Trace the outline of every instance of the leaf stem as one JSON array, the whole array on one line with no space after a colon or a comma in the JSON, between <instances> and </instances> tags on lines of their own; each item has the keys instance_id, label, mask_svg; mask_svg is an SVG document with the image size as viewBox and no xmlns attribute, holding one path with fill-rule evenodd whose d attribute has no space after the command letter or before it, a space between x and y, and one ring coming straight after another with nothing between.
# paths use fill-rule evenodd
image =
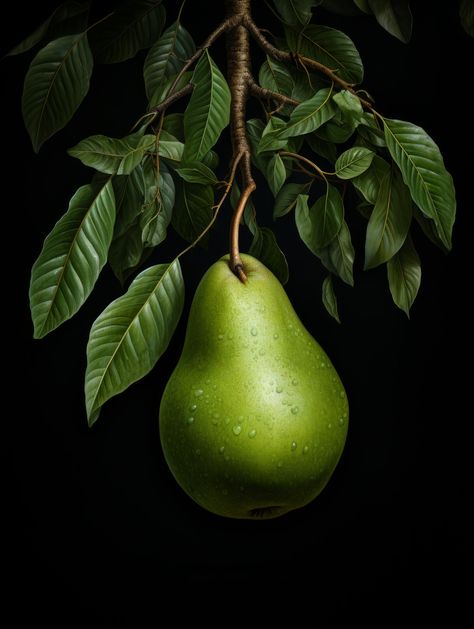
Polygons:
<instances>
[{"instance_id":1,"label":"leaf stem","mask_svg":"<svg viewBox=\"0 0 474 629\"><path fill-rule=\"evenodd\" d=\"M308 165L312 168L326 181L328 176L335 173L328 173L319 168L315 163L308 158L299 154L287 151L280 151L279 154L283 157L289 157L303 162Z\"/></svg>"}]
</instances>

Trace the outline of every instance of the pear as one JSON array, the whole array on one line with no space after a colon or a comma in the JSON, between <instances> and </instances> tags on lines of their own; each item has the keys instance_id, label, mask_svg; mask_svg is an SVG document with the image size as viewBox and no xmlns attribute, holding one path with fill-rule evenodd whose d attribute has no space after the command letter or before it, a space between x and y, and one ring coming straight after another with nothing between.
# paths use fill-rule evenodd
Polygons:
<instances>
[{"instance_id":1,"label":"pear","mask_svg":"<svg viewBox=\"0 0 474 629\"><path fill-rule=\"evenodd\" d=\"M314 499L329 481L343 450L348 426L348 404L343 385L326 354L301 323L278 279L258 260L248 255L241 255L248 282L242 283L231 270L226 256L210 267L199 284L191 308L182 355L165 389L160 406L160 436L165 459L176 480L193 500L212 513L234 518L273 518L305 505Z\"/></svg>"}]
</instances>

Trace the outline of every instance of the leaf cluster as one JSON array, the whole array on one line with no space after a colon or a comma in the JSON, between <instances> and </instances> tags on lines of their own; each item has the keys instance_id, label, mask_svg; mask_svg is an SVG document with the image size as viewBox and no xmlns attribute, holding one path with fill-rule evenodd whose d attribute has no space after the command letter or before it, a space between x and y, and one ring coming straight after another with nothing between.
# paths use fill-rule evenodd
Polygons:
<instances>
[{"instance_id":1,"label":"leaf cluster","mask_svg":"<svg viewBox=\"0 0 474 629\"><path fill-rule=\"evenodd\" d=\"M89 21L89 2L65 1L40 27L9 53L23 53L39 45L25 77L22 105L24 121L35 150L69 122L87 94L95 63L120 63L147 48L143 71L148 107L129 134L118 139L97 134L82 140L68 152L93 170L90 183L80 187L70 201L68 210L52 229L31 272L30 299L35 338L43 337L75 314L88 297L107 261L122 283L143 266L153 250L164 241L171 226L188 244L203 243L227 192L235 206L240 196L236 179L228 175L224 183L218 174L219 158L214 149L231 116L231 92L223 72L207 48L198 48L179 17L168 25L164 3L159 0L127 0L95 24ZM273 0L272 9L282 22L282 37L275 41L281 50L291 53L293 64L268 54L256 74L258 86L268 95L262 101L264 116L245 121L253 167L259 170L274 198L273 217L277 222L292 213L298 237L328 271L322 287L322 300L330 314L339 320L336 292L338 280L353 287L356 255L351 234L355 210L347 204L353 199L365 226L364 269L386 266L389 289L396 305L408 314L421 284L421 268L412 233L415 222L442 251L450 250L456 203L454 186L437 145L423 129L409 122L385 118L372 107L370 97L360 87L365 72L355 43L341 31L313 22L318 5L339 10L344 3L303 0ZM126 292L110 304L93 324L88 344L85 389L89 422L94 423L105 401L148 373L165 350L180 318L184 300L184 285L178 254L172 262L150 266L134 277ZM249 200L243 219L253 238L249 253L261 259L284 284L289 276L288 265L271 228L259 226L255 209ZM354 0L350 7L372 14L383 27L404 42L411 34L411 17L408 1ZM188 96L182 111L169 112L169 105ZM337 82L316 67L330 68Z\"/></svg>"}]
</instances>

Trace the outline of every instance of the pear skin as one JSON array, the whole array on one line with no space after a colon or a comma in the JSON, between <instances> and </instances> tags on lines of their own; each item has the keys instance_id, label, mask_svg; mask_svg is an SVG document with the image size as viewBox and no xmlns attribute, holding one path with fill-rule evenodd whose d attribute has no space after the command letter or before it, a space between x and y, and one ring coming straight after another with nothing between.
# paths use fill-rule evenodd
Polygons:
<instances>
[{"instance_id":1,"label":"pear skin","mask_svg":"<svg viewBox=\"0 0 474 629\"><path fill-rule=\"evenodd\" d=\"M193 500L213 513L234 518L272 518L304 506L314 499L328 482L342 454L348 429L348 402L344 388L327 355L301 323L279 281L260 261L248 255L241 255L248 281L243 284L230 269L227 256L212 265L201 280L192 302L182 355L165 389L160 406L160 437L166 461L177 482Z\"/></svg>"}]
</instances>

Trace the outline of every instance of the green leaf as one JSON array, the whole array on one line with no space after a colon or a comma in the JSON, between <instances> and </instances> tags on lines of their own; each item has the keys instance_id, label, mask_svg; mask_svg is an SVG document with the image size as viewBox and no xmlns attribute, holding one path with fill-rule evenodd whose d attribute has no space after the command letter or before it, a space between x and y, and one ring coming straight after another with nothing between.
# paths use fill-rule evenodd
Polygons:
<instances>
[{"instance_id":1,"label":"green leaf","mask_svg":"<svg viewBox=\"0 0 474 629\"><path fill-rule=\"evenodd\" d=\"M355 5L363 12L368 14L372 14L372 10L370 8L368 0L353 0Z\"/></svg>"},{"instance_id":2,"label":"green leaf","mask_svg":"<svg viewBox=\"0 0 474 629\"><path fill-rule=\"evenodd\" d=\"M354 44L350 38L339 30L324 26L309 24L300 34L286 28L286 37L289 48L293 52L317 61L330 68L341 78L351 83L360 83L363 79L363 65L359 54Z\"/></svg>"},{"instance_id":3,"label":"green leaf","mask_svg":"<svg viewBox=\"0 0 474 629\"><path fill-rule=\"evenodd\" d=\"M185 147L185 158L198 161L214 146L223 130L229 123L231 97L229 88L224 77L206 49L200 58L194 71L192 81L195 86L184 115Z\"/></svg>"},{"instance_id":4,"label":"green leaf","mask_svg":"<svg viewBox=\"0 0 474 629\"><path fill-rule=\"evenodd\" d=\"M107 19L97 24L90 32L90 40L95 59L100 63L118 63L134 57L138 51L152 46L159 37L165 22L166 12L161 4L161 0L125 0Z\"/></svg>"},{"instance_id":5,"label":"green leaf","mask_svg":"<svg viewBox=\"0 0 474 629\"><path fill-rule=\"evenodd\" d=\"M341 144L347 142L354 132L355 127L351 124L347 124L343 119L341 115L336 114L333 118L316 130L315 134L324 141L336 144Z\"/></svg>"},{"instance_id":6,"label":"green leaf","mask_svg":"<svg viewBox=\"0 0 474 629\"><path fill-rule=\"evenodd\" d=\"M308 248L316 255L318 255L318 251L329 244L335 237L340 229L344 214L343 201L339 191L332 184L327 184L326 194L319 198L310 209L306 203L300 203L296 205L295 219L299 235Z\"/></svg>"},{"instance_id":7,"label":"green leaf","mask_svg":"<svg viewBox=\"0 0 474 629\"><path fill-rule=\"evenodd\" d=\"M163 122L162 130L163 130L172 135L181 142L184 142L184 114L176 112L174 113L168 114L164 117Z\"/></svg>"},{"instance_id":8,"label":"green leaf","mask_svg":"<svg viewBox=\"0 0 474 629\"><path fill-rule=\"evenodd\" d=\"M174 75L169 78L164 79L162 83L157 84L155 90L150 98L149 105L149 110L151 110L165 100L169 96L178 92L189 84L192 78L192 72L186 72L178 77L178 75ZM176 78L177 80L176 86L174 85Z\"/></svg>"},{"instance_id":9,"label":"green leaf","mask_svg":"<svg viewBox=\"0 0 474 629\"><path fill-rule=\"evenodd\" d=\"M158 144L158 155L174 162L180 162L183 156L184 148L184 144L178 140L172 135L166 131L162 130L160 134L160 140Z\"/></svg>"},{"instance_id":10,"label":"green leaf","mask_svg":"<svg viewBox=\"0 0 474 629\"><path fill-rule=\"evenodd\" d=\"M349 126L354 129L357 127L364 114L360 100L356 95L347 90L342 90L333 95L333 100L337 105L342 114L344 122Z\"/></svg>"},{"instance_id":11,"label":"green leaf","mask_svg":"<svg viewBox=\"0 0 474 629\"><path fill-rule=\"evenodd\" d=\"M93 61L85 32L78 35L70 35L53 41L39 51L32 61L25 78L22 100L22 109L24 122L32 141L34 151L38 152L44 142L67 124L88 92L90 77L92 73Z\"/></svg>"},{"instance_id":12,"label":"green leaf","mask_svg":"<svg viewBox=\"0 0 474 629\"><path fill-rule=\"evenodd\" d=\"M412 205L409 191L402 179L401 174L397 168L393 166L384 178L381 183L375 206L370 216L367 228L365 248L365 269L373 268L387 261L397 253L405 241L410 226L412 215Z\"/></svg>"},{"instance_id":13,"label":"green leaf","mask_svg":"<svg viewBox=\"0 0 474 629\"><path fill-rule=\"evenodd\" d=\"M336 148L334 144L321 139L314 134L310 134L305 136L305 140L313 152L322 157L332 164L335 162L337 157Z\"/></svg>"},{"instance_id":14,"label":"green leaf","mask_svg":"<svg viewBox=\"0 0 474 629\"><path fill-rule=\"evenodd\" d=\"M368 203L374 205L376 202L382 180L388 174L390 167L388 163L382 158L375 154L368 169L364 172L353 179L352 178L352 183L356 189L360 192Z\"/></svg>"},{"instance_id":15,"label":"green leaf","mask_svg":"<svg viewBox=\"0 0 474 629\"><path fill-rule=\"evenodd\" d=\"M452 178L446 169L439 148L423 129L413 124L397 120L384 119L385 135L388 147L392 157L402 172L403 179L410 190L413 199L425 216L433 220L440 238L446 248L451 249L452 230L455 218L456 208L455 190Z\"/></svg>"},{"instance_id":16,"label":"green leaf","mask_svg":"<svg viewBox=\"0 0 474 629\"><path fill-rule=\"evenodd\" d=\"M181 178L190 183L197 183L214 185L218 183L215 173L203 163L198 161L193 161L191 162L187 162L181 163L179 167L175 168L175 172L178 173Z\"/></svg>"},{"instance_id":17,"label":"green leaf","mask_svg":"<svg viewBox=\"0 0 474 629\"><path fill-rule=\"evenodd\" d=\"M312 7L317 6L322 2L315 0L272 0L284 23L299 28L306 25L311 20L312 14Z\"/></svg>"},{"instance_id":18,"label":"green leaf","mask_svg":"<svg viewBox=\"0 0 474 629\"><path fill-rule=\"evenodd\" d=\"M142 240L145 247L155 247L165 240L167 233L167 228L171 220L172 213L175 202L175 185L172 177L164 163L160 163L159 168L159 173L156 172L152 160L148 160L145 165L143 170L143 174L145 182L145 197L140 220L140 225L142 229Z\"/></svg>"},{"instance_id":19,"label":"green leaf","mask_svg":"<svg viewBox=\"0 0 474 629\"><path fill-rule=\"evenodd\" d=\"M413 21L409 3L409 0L368 0L369 7L373 12L378 23L388 32L406 44L410 40L412 32L412 23Z\"/></svg>"},{"instance_id":20,"label":"green leaf","mask_svg":"<svg viewBox=\"0 0 474 629\"><path fill-rule=\"evenodd\" d=\"M181 180L177 182L176 191L176 201L172 219L172 224L174 228L181 237L191 243L195 241L212 220L213 213L214 195L212 186L206 185L189 183ZM204 239L200 241L204 245L207 239Z\"/></svg>"},{"instance_id":21,"label":"green leaf","mask_svg":"<svg viewBox=\"0 0 474 629\"><path fill-rule=\"evenodd\" d=\"M294 82L294 86L290 95L292 98L302 102L308 100L319 90L330 86L331 82L324 75L312 73L307 70L303 70L298 68L291 68L291 75ZM281 110L285 113L285 109Z\"/></svg>"},{"instance_id":22,"label":"green leaf","mask_svg":"<svg viewBox=\"0 0 474 629\"><path fill-rule=\"evenodd\" d=\"M288 214L295 206L300 195L308 197L306 196L311 186L311 182L304 183L290 183L283 185L276 197L273 212L273 218L276 219Z\"/></svg>"},{"instance_id":23,"label":"green leaf","mask_svg":"<svg viewBox=\"0 0 474 629\"><path fill-rule=\"evenodd\" d=\"M83 2L67 1L58 6L48 18L34 31L20 43L9 51L5 56L12 56L24 53L30 50L37 44L46 37L50 40L59 36L69 35L75 33L83 31L86 25L90 2ZM61 34L54 37L49 36L55 32L54 26L59 24L63 26ZM64 22L67 21L67 32L64 32Z\"/></svg>"},{"instance_id":24,"label":"green leaf","mask_svg":"<svg viewBox=\"0 0 474 629\"><path fill-rule=\"evenodd\" d=\"M180 72L186 61L195 53L195 44L189 32L177 21L167 29L149 51L145 60L144 71L145 90L149 101L153 101L153 96L157 90L161 88L163 82Z\"/></svg>"},{"instance_id":25,"label":"green leaf","mask_svg":"<svg viewBox=\"0 0 474 629\"><path fill-rule=\"evenodd\" d=\"M259 72L259 83L262 87L287 96L290 97L294 88L294 82L289 69L282 63L267 56L266 60L261 66Z\"/></svg>"},{"instance_id":26,"label":"green leaf","mask_svg":"<svg viewBox=\"0 0 474 629\"><path fill-rule=\"evenodd\" d=\"M384 130L379 127L373 115L364 113L360 121L360 125L358 127L358 135L375 147L381 148L386 147L386 144Z\"/></svg>"},{"instance_id":27,"label":"green leaf","mask_svg":"<svg viewBox=\"0 0 474 629\"><path fill-rule=\"evenodd\" d=\"M184 301L184 284L179 262L177 258L170 264L161 264L150 267L137 276L126 293L111 303L96 320L92 326L87 347L87 366L85 378L85 391L88 420L90 426L97 420L101 407L107 400L123 391L150 371L167 348L181 315Z\"/></svg>"},{"instance_id":28,"label":"green leaf","mask_svg":"<svg viewBox=\"0 0 474 629\"><path fill-rule=\"evenodd\" d=\"M461 0L459 10L461 23L467 34L474 38L474 5L471 0Z\"/></svg>"},{"instance_id":29,"label":"green leaf","mask_svg":"<svg viewBox=\"0 0 474 629\"><path fill-rule=\"evenodd\" d=\"M140 264L143 258L145 250L142 240L142 230L139 224L135 223L127 228L122 234L113 240L109 248L108 259L110 265L117 279L123 284L127 278Z\"/></svg>"},{"instance_id":30,"label":"green leaf","mask_svg":"<svg viewBox=\"0 0 474 629\"><path fill-rule=\"evenodd\" d=\"M335 171L337 176L341 179L352 179L360 175L368 169L376 153L366 148L358 147L354 147L347 150L340 155L335 164Z\"/></svg>"},{"instance_id":31,"label":"green leaf","mask_svg":"<svg viewBox=\"0 0 474 629\"><path fill-rule=\"evenodd\" d=\"M394 303L409 316L409 311L417 295L421 281L421 269L420 260L412 241L410 235L408 235L402 247L396 255L387 262L387 270L389 286Z\"/></svg>"},{"instance_id":32,"label":"green leaf","mask_svg":"<svg viewBox=\"0 0 474 629\"><path fill-rule=\"evenodd\" d=\"M279 247L274 234L271 229L264 227L261 228L257 227L254 234L254 237L249 250L249 254L260 260L279 280L283 285L287 283L289 276L289 271L287 262L283 253Z\"/></svg>"},{"instance_id":33,"label":"green leaf","mask_svg":"<svg viewBox=\"0 0 474 629\"><path fill-rule=\"evenodd\" d=\"M142 165L139 165L130 175L118 176L114 176L112 180L114 191L116 210L116 219L114 229L114 239L122 234L137 221L143 203L144 195L142 182L143 180Z\"/></svg>"},{"instance_id":34,"label":"green leaf","mask_svg":"<svg viewBox=\"0 0 474 629\"><path fill-rule=\"evenodd\" d=\"M67 151L70 155L79 159L84 164L104 173L111 174L126 175L131 173L141 161L146 151L152 150L155 145L156 139L154 135L143 135L136 133L120 139L112 138L101 135L91 136L81 141L74 147Z\"/></svg>"},{"instance_id":35,"label":"green leaf","mask_svg":"<svg viewBox=\"0 0 474 629\"><path fill-rule=\"evenodd\" d=\"M281 138L279 136L280 131L286 127L286 122L276 116L271 116L263 130L257 149L257 153L260 154L267 152L272 152L287 148L288 143L287 139ZM262 172L266 173L266 160L263 164ZM264 156L264 158L269 158L269 156Z\"/></svg>"},{"instance_id":36,"label":"green leaf","mask_svg":"<svg viewBox=\"0 0 474 629\"><path fill-rule=\"evenodd\" d=\"M328 313L340 324L340 320L338 312L337 299L334 290L332 278L331 273L323 280L322 291L322 300L325 307Z\"/></svg>"},{"instance_id":37,"label":"green leaf","mask_svg":"<svg viewBox=\"0 0 474 629\"><path fill-rule=\"evenodd\" d=\"M317 251L316 254L321 260L325 267L332 273L337 276L348 285L354 286L353 271L353 266L355 254L354 248L351 239L351 235L347 223L343 220L340 228L335 238L325 247Z\"/></svg>"},{"instance_id":38,"label":"green leaf","mask_svg":"<svg viewBox=\"0 0 474 629\"><path fill-rule=\"evenodd\" d=\"M34 327L34 338L41 338L75 314L90 294L102 268L107 260L107 253L112 238L115 215L115 203L112 183L109 179L103 187L88 185L80 187L71 200L67 213L60 219L46 239L41 252L32 269L30 288L30 305Z\"/></svg>"},{"instance_id":39,"label":"green leaf","mask_svg":"<svg viewBox=\"0 0 474 629\"><path fill-rule=\"evenodd\" d=\"M414 203L412 207L414 217L424 234L429 240L445 253L448 253L448 250L441 240L438 234L433 220L427 218Z\"/></svg>"},{"instance_id":40,"label":"green leaf","mask_svg":"<svg viewBox=\"0 0 474 629\"><path fill-rule=\"evenodd\" d=\"M281 129L278 133L278 138L282 139L294 136L304 135L310 133L332 118L335 113L335 109L331 99L332 92L332 88L326 88L318 91L313 97L308 100L303 102L294 109L286 126Z\"/></svg>"},{"instance_id":41,"label":"green leaf","mask_svg":"<svg viewBox=\"0 0 474 629\"><path fill-rule=\"evenodd\" d=\"M275 153L270 159L267 166L266 175L266 179L272 193L276 197L286 179L287 174L285 166L282 159L278 153Z\"/></svg>"}]
</instances>

